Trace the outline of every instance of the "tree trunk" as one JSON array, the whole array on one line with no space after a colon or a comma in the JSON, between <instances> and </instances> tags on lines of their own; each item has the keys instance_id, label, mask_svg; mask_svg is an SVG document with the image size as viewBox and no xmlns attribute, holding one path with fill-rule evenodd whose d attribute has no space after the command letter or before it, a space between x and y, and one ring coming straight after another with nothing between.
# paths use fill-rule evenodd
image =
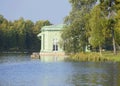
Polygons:
<instances>
[{"instance_id":1,"label":"tree trunk","mask_svg":"<svg viewBox=\"0 0 120 86\"><path fill-rule=\"evenodd\" d=\"M113 47L113 53L116 55L117 54L116 47L114 34L114 30L112 30L112 35Z\"/></svg>"},{"instance_id":2,"label":"tree trunk","mask_svg":"<svg viewBox=\"0 0 120 86\"><path fill-rule=\"evenodd\" d=\"M102 55L102 48L99 44L99 50L101 57Z\"/></svg>"},{"instance_id":3,"label":"tree trunk","mask_svg":"<svg viewBox=\"0 0 120 86\"><path fill-rule=\"evenodd\" d=\"M117 54L115 42L115 38L113 36L113 53L116 55Z\"/></svg>"}]
</instances>

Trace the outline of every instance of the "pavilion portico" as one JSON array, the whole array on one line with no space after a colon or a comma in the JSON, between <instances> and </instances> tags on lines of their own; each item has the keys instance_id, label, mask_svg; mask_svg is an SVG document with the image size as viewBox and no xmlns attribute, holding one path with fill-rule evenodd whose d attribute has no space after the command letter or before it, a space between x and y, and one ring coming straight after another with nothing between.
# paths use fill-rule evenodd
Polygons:
<instances>
[{"instance_id":1,"label":"pavilion portico","mask_svg":"<svg viewBox=\"0 0 120 86\"><path fill-rule=\"evenodd\" d=\"M51 54L52 55L53 54L57 54L55 53L62 55L64 54L64 51L62 47L60 47L61 33L62 30L64 26L63 24L59 25L55 25L45 26L41 29L41 33L38 34L38 36L41 40L41 47L40 54L44 55Z\"/></svg>"}]
</instances>

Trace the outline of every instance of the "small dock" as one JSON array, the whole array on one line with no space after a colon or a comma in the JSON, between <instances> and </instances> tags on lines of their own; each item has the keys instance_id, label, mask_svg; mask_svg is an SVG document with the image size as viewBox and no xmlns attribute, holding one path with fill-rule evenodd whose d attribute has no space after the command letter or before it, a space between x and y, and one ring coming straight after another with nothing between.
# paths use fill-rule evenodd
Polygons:
<instances>
[{"instance_id":1,"label":"small dock","mask_svg":"<svg viewBox=\"0 0 120 86\"><path fill-rule=\"evenodd\" d=\"M29 56L33 59L40 59L40 54L37 52L33 52L31 56Z\"/></svg>"}]
</instances>

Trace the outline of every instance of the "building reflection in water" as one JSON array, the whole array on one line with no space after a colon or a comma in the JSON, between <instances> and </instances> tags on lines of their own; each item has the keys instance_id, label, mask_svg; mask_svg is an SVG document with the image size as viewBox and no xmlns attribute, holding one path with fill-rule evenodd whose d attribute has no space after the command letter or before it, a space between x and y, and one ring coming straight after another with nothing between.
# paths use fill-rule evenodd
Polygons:
<instances>
[{"instance_id":1,"label":"building reflection in water","mask_svg":"<svg viewBox=\"0 0 120 86\"><path fill-rule=\"evenodd\" d=\"M64 58L66 57L58 56L41 56L40 58L41 62L53 62L60 61L64 61Z\"/></svg>"}]
</instances>

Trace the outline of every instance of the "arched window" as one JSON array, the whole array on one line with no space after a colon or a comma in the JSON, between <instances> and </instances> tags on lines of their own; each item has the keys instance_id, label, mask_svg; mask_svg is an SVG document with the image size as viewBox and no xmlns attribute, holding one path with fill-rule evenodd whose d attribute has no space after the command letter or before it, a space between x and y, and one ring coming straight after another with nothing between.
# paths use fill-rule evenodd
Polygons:
<instances>
[{"instance_id":1,"label":"arched window","mask_svg":"<svg viewBox=\"0 0 120 86\"><path fill-rule=\"evenodd\" d=\"M58 40L57 39L53 39L53 51L58 51Z\"/></svg>"}]
</instances>

